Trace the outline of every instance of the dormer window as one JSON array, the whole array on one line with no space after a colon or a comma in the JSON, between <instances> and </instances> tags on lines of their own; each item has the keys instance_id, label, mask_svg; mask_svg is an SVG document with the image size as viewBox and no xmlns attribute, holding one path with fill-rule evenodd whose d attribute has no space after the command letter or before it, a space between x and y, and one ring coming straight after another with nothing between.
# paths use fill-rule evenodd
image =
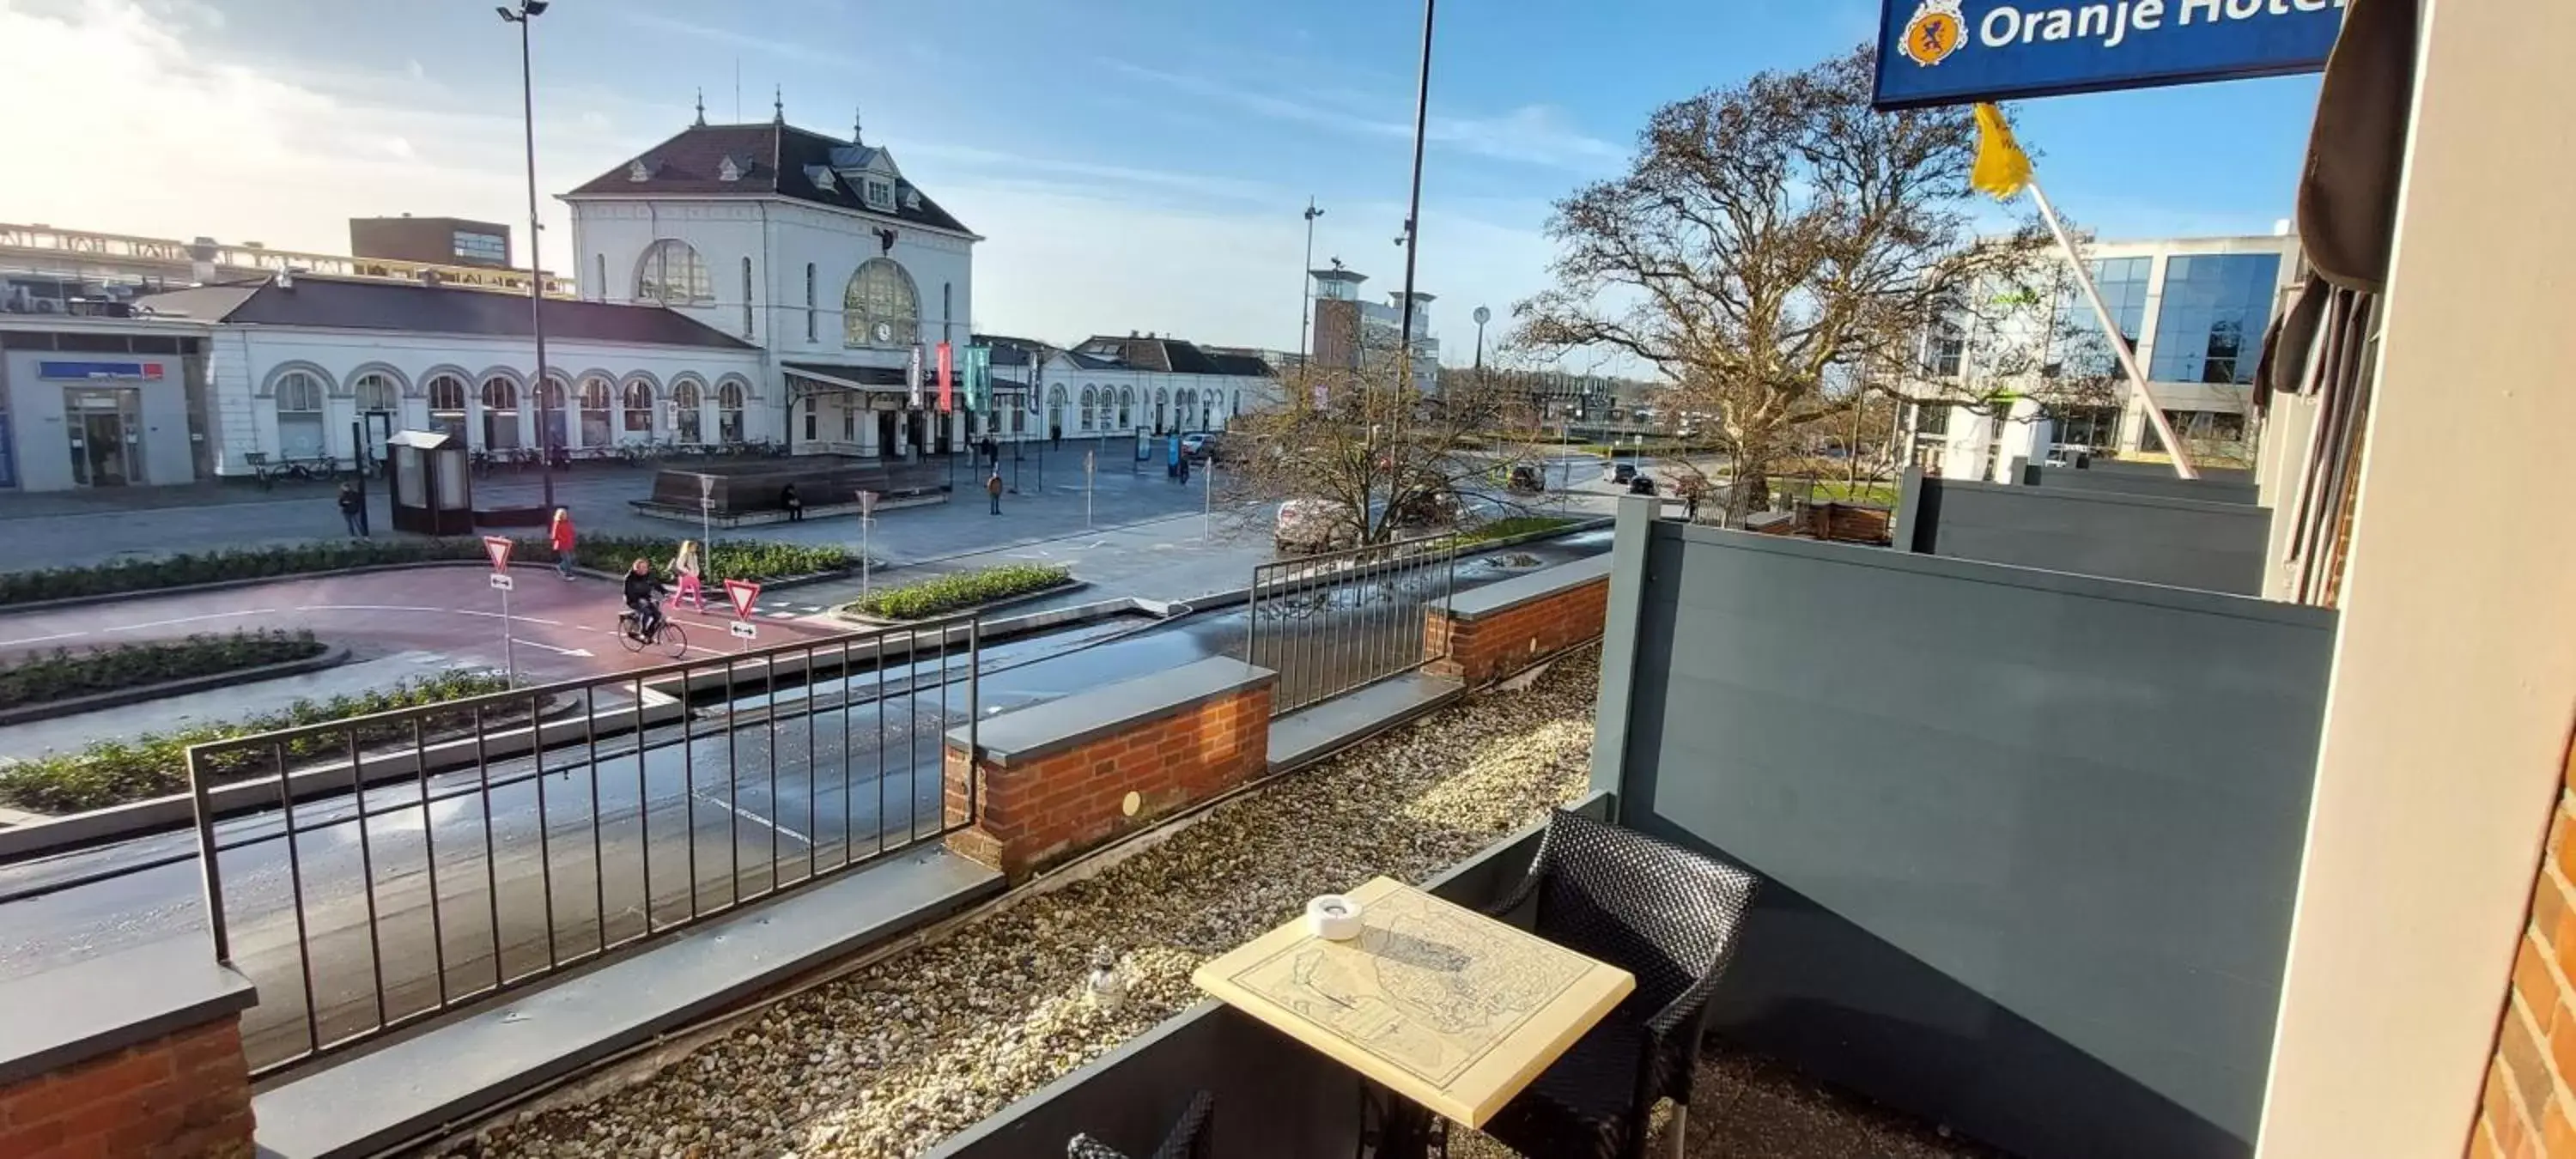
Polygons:
<instances>
[{"instance_id":1,"label":"dormer window","mask_svg":"<svg viewBox=\"0 0 2576 1159\"><path fill-rule=\"evenodd\" d=\"M810 181L819 191L832 192L836 186L836 180L832 170L825 166L809 166L806 171Z\"/></svg>"},{"instance_id":2,"label":"dormer window","mask_svg":"<svg viewBox=\"0 0 2576 1159\"><path fill-rule=\"evenodd\" d=\"M720 181L731 183L740 181L742 174L742 169L732 157L726 156L720 160L718 175Z\"/></svg>"},{"instance_id":3,"label":"dormer window","mask_svg":"<svg viewBox=\"0 0 2576 1159\"><path fill-rule=\"evenodd\" d=\"M921 209L921 198L917 191L908 187L903 190L903 203L906 209L917 210Z\"/></svg>"},{"instance_id":4,"label":"dormer window","mask_svg":"<svg viewBox=\"0 0 2576 1159\"><path fill-rule=\"evenodd\" d=\"M648 181L651 177L650 169L644 160L638 159L630 163L628 174L628 181L639 183Z\"/></svg>"},{"instance_id":5,"label":"dormer window","mask_svg":"<svg viewBox=\"0 0 2576 1159\"><path fill-rule=\"evenodd\" d=\"M864 199L869 208L891 212L895 207L893 183L888 180L871 176L864 179L863 190Z\"/></svg>"}]
</instances>

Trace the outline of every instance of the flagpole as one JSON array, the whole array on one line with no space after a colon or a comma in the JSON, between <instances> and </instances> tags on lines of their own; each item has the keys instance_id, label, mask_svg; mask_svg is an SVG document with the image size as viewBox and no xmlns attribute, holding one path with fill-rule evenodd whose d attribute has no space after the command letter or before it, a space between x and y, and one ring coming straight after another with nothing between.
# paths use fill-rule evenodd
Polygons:
<instances>
[{"instance_id":1,"label":"flagpole","mask_svg":"<svg viewBox=\"0 0 2576 1159\"><path fill-rule=\"evenodd\" d=\"M2110 342L2132 387L2145 404L2146 416L2170 453L2177 476L2188 481L2201 478L2148 384L2148 379L2137 363L2132 345L2111 314L2079 252L2033 172L2028 178L2028 187L2043 218L2070 262L2077 280Z\"/></svg>"}]
</instances>

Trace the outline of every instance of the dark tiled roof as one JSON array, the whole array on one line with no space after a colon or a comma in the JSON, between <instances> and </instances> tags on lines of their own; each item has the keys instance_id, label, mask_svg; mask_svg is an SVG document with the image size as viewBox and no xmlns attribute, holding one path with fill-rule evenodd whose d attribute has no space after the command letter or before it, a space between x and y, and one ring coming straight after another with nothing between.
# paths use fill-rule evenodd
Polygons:
<instances>
[{"instance_id":1,"label":"dark tiled roof","mask_svg":"<svg viewBox=\"0 0 2576 1159\"><path fill-rule=\"evenodd\" d=\"M1259 373L1240 369L1223 369L1224 364L1191 342L1163 337L1126 337L1096 335L1079 345L1084 352L1111 357L1129 368L1150 371L1205 375Z\"/></svg>"},{"instance_id":2,"label":"dark tiled roof","mask_svg":"<svg viewBox=\"0 0 2576 1159\"><path fill-rule=\"evenodd\" d=\"M1216 373L1229 375L1253 377L1267 377L1273 373L1268 361L1256 355L1211 353L1207 356L1217 368Z\"/></svg>"},{"instance_id":3,"label":"dark tiled roof","mask_svg":"<svg viewBox=\"0 0 2576 1159\"><path fill-rule=\"evenodd\" d=\"M297 275L290 290L267 281L256 285L209 286L140 297L135 303L159 313L183 313L198 318L231 323L494 336L529 336L534 331L527 297L469 288ZM666 308L547 299L541 305L549 338L753 350L751 345Z\"/></svg>"},{"instance_id":4,"label":"dark tiled roof","mask_svg":"<svg viewBox=\"0 0 2576 1159\"><path fill-rule=\"evenodd\" d=\"M829 189L816 185L808 169L833 166L836 156L843 167L861 166L875 149L774 122L757 124L692 126L631 160L572 190L567 197L634 195L720 196L781 195L841 209L884 216L882 211L871 209L848 183L835 179ZM907 180L900 182L893 216L903 222L964 233L970 230ZM719 174L727 157L737 163L738 180L725 182ZM649 177L641 182L630 179L635 161L644 163Z\"/></svg>"}]
</instances>

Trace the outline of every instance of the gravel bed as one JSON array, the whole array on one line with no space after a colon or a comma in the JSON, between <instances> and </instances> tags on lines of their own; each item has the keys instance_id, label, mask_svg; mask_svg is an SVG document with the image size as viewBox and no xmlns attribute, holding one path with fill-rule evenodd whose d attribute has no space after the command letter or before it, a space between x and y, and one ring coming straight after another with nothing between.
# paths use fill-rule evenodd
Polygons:
<instances>
[{"instance_id":1,"label":"gravel bed","mask_svg":"<svg viewBox=\"0 0 2576 1159\"><path fill-rule=\"evenodd\" d=\"M1388 733L1206 815L1162 842L1097 874L999 911L786 1002L640 1080L584 1105L537 1111L445 1146L447 1156L869 1157L916 1155L1196 1002L1188 974L1198 964L1296 915L1310 896L1349 889L1378 874L1420 881L1580 796L1587 785L1598 655L1590 650L1557 663L1525 691L1490 693ZM1126 1000L1115 1014L1102 1013L1082 997L1091 955L1105 945L1119 955L1129 980Z\"/></svg>"}]
</instances>

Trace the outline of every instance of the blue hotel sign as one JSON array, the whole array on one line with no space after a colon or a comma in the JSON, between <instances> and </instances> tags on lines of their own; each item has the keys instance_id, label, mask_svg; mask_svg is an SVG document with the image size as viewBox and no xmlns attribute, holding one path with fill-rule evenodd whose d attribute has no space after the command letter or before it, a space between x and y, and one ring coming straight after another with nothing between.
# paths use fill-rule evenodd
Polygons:
<instances>
[{"instance_id":1,"label":"blue hotel sign","mask_svg":"<svg viewBox=\"0 0 2576 1159\"><path fill-rule=\"evenodd\" d=\"M2340 30L2346 0L2113 0L2091 3L2048 3L2041 0L1885 0L1874 104L1886 110L2319 71Z\"/></svg>"}]
</instances>

